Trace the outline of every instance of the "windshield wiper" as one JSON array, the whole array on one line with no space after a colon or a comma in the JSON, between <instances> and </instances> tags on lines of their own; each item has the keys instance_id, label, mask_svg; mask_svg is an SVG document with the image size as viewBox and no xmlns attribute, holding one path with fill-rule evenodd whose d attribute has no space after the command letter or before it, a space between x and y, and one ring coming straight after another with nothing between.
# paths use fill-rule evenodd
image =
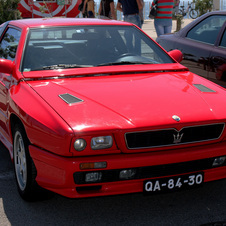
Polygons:
<instances>
[{"instance_id":1,"label":"windshield wiper","mask_svg":"<svg viewBox=\"0 0 226 226\"><path fill-rule=\"evenodd\" d=\"M46 70L51 69L49 70L58 69L73 68L78 68L93 67L90 65L86 65L70 64L58 64L56 65L44 66L42 69Z\"/></svg>"},{"instance_id":2,"label":"windshield wiper","mask_svg":"<svg viewBox=\"0 0 226 226\"><path fill-rule=\"evenodd\" d=\"M127 65L130 64L128 65L135 64L133 65L138 64L154 64L151 62L147 62L133 61L122 61L118 62L112 62L99 64L96 66L105 66L120 65Z\"/></svg>"}]
</instances>

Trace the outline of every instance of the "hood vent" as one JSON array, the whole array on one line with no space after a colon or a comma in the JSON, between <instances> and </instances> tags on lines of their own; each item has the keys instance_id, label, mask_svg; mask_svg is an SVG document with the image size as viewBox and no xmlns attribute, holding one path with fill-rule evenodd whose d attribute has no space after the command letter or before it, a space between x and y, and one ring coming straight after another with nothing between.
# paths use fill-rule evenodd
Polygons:
<instances>
[{"instance_id":1,"label":"hood vent","mask_svg":"<svg viewBox=\"0 0 226 226\"><path fill-rule=\"evenodd\" d=\"M82 102L84 101L70 94L66 93L67 94L62 94L58 96L68 104L70 105L71 104L80 103L78 102Z\"/></svg>"},{"instance_id":2,"label":"hood vent","mask_svg":"<svg viewBox=\"0 0 226 226\"><path fill-rule=\"evenodd\" d=\"M193 84L194 86L202 92L217 92L201 84Z\"/></svg>"}]
</instances>

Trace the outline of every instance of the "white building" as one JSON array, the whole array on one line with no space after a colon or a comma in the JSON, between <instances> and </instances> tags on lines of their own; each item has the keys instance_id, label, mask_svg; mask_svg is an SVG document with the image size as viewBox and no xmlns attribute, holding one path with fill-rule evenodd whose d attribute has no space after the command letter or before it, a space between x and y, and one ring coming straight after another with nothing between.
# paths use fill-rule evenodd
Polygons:
<instances>
[{"instance_id":1,"label":"white building","mask_svg":"<svg viewBox=\"0 0 226 226\"><path fill-rule=\"evenodd\" d=\"M215 10L226 10L226 0L214 0L214 4L215 8L214 6ZM218 5L218 9L217 7Z\"/></svg>"}]
</instances>

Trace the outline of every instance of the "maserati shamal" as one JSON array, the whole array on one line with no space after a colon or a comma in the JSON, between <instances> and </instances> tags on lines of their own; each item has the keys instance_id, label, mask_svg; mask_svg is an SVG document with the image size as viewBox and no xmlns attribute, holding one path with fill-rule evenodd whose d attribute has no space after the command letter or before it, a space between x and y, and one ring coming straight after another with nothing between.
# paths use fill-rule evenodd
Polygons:
<instances>
[{"instance_id":1,"label":"maserati shamal","mask_svg":"<svg viewBox=\"0 0 226 226\"><path fill-rule=\"evenodd\" d=\"M0 139L9 151L15 167L15 176L19 193L24 200L35 200L40 191L47 190L72 198L78 198L141 192L149 194L185 189L198 186L207 182L226 178L226 90L219 86L193 73L179 63L182 59L182 53L178 50L173 50L168 53L136 26L128 23L118 21L91 19L47 18L43 19L29 19L6 22L0 26Z\"/></svg>"}]
</instances>

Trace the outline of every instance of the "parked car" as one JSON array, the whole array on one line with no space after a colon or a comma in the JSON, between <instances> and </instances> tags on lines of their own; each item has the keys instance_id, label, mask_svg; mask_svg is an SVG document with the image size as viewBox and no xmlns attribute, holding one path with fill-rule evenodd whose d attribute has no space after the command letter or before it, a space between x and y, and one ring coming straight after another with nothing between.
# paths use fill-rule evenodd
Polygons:
<instances>
[{"instance_id":1,"label":"parked car","mask_svg":"<svg viewBox=\"0 0 226 226\"><path fill-rule=\"evenodd\" d=\"M226 11L214 11L206 14L198 18L186 26L178 32L173 34L163 35L157 38L157 42L164 48L168 51L172 49L178 49L182 51L184 58L181 63L189 68L193 72L220 84L226 86Z\"/></svg>"},{"instance_id":2,"label":"parked car","mask_svg":"<svg viewBox=\"0 0 226 226\"><path fill-rule=\"evenodd\" d=\"M18 191L24 200L34 200L44 194L42 188L49 190L70 198L77 198L141 192L149 194L178 190L195 187L207 182L226 178L226 133L225 129L226 115L226 90L219 86L191 72L179 63L182 59L182 53L178 50L172 50L169 54L137 27L129 23L109 20L56 18L46 19L29 19L6 22L0 26L0 139L8 149L14 164Z\"/></svg>"}]
</instances>

